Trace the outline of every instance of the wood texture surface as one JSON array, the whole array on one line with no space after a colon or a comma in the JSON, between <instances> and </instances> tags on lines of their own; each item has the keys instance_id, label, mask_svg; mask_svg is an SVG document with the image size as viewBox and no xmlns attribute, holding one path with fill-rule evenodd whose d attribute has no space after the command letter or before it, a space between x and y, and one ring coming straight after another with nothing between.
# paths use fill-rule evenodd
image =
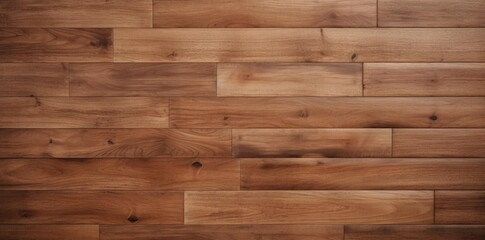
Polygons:
<instances>
[{"instance_id":1,"label":"wood texture surface","mask_svg":"<svg viewBox=\"0 0 485 240\"><path fill-rule=\"evenodd\" d=\"M435 222L438 224L485 224L485 191L436 191L435 196Z\"/></svg>"},{"instance_id":2,"label":"wood texture surface","mask_svg":"<svg viewBox=\"0 0 485 240\"><path fill-rule=\"evenodd\" d=\"M95 225L0 225L0 238L3 240L62 240L68 239L75 240L99 240L99 226Z\"/></svg>"},{"instance_id":3,"label":"wood texture surface","mask_svg":"<svg viewBox=\"0 0 485 240\"><path fill-rule=\"evenodd\" d=\"M445 225L441 226L431 225L417 225L413 226L407 225L388 225L384 226L368 225L349 225L345 227L345 240L386 240L390 239L413 240L482 240L485 236L485 228L482 226L453 226Z\"/></svg>"}]
</instances>

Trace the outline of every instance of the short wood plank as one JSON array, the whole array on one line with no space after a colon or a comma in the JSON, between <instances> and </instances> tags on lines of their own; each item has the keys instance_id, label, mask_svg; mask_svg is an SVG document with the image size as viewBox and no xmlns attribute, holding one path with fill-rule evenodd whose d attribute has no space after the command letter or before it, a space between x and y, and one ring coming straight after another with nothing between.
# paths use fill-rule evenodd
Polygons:
<instances>
[{"instance_id":1,"label":"short wood plank","mask_svg":"<svg viewBox=\"0 0 485 240\"><path fill-rule=\"evenodd\" d=\"M237 64L224 63L217 66L217 95L220 96L362 96L362 64L303 64L285 63Z\"/></svg>"},{"instance_id":2,"label":"short wood plank","mask_svg":"<svg viewBox=\"0 0 485 240\"><path fill-rule=\"evenodd\" d=\"M111 62L113 58L112 29L97 28L95 29L79 28L3 28L0 31L0 62Z\"/></svg>"},{"instance_id":3,"label":"short wood plank","mask_svg":"<svg viewBox=\"0 0 485 240\"><path fill-rule=\"evenodd\" d=\"M224 159L220 158L202 159L197 158L191 159L173 159L166 159L33 159L0 159L0 190L239 190L240 181L239 164L239 159Z\"/></svg>"},{"instance_id":4,"label":"short wood plank","mask_svg":"<svg viewBox=\"0 0 485 240\"><path fill-rule=\"evenodd\" d=\"M485 224L485 191L436 191L435 196L435 220L436 224Z\"/></svg>"},{"instance_id":5,"label":"short wood plank","mask_svg":"<svg viewBox=\"0 0 485 240\"><path fill-rule=\"evenodd\" d=\"M364 95L367 96L485 96L485 64L481 63L364 63Z\"/></svg>"},{"instance_id":6,"label":"short wood plank","mask_svg":"<svg viewBox=\"0 0 485 240\"><path fill-rule=\"evenodd\" d=\"M69 96L69 79L68 64L56 63L0 63L0 96L51 96Z\"/></svg>"},{"instance_id":7,"label":"short wood plank","mask_svg":"<svg viewBox=\"0 0 485 240\"><path fill-rule=\"evenodd\" d=\"M128 97L112 97L108 98L98 97L87 98L79 97L6 97L0 99L0 128L164 128L168 127L168 108L169 102L168 98Z\"/></svg>"},{"instance_id":8,"label":"short wood plank","mask_svg":"<svg viewBox=\"0 0 485 240\"><path fill-rule=\"evenodd\" d=\"M393 156L396 157L485 157L485 129L393 129Z\"/></svg>"},{"instance_id":9,"label":"short wood plank","mask_svg":"<svg viewBox=\"0 0 485 240\"><path fill-rule=\"evenodd\" d=\"M142 224L179 224L183 223L183 202L184 197L182 192L130 191L0 191L0 224L129 224L133 223Z\"/></svg>"},{"instance_id":10,"label":"short wood plank","mask_svg":"<svg viewBox=\"0 0 485 240\"><path fill-rule=\"evenodd\" d=\"M75 0L45 0L41 1L35 0L9 0L0 2L0 27L81 27L104 28L115 27L152 27L152 2L149 0L139 0L135 1L127 0L107 0L103 1L95 0L85 0L81 1Z\"/></svg>"},{"instance_id":11,"label":"short wood plank","mask_svg":"<svg viewBox=\"0 0 485 240\"><path fill-rule=\"evenodd\" d=\"M194 64L188 63L180 64L122 63L115 64L109 63L83 63L79 64L70 64L70 74L71 79L70 92L71 96L216 96L216 72L215 65L211 64Z\"/></svg>"},{"instance_id":12,"label":"short wood plank","mask_svg":"<svg viewBox=\"0 0 485 240\"><path fill-rule=\"evenodd\" d=\"M485 159L447 159L419 158L413 159L409 158L365 159L298 159L241 159L241 188L252 190L336 190L344 189L349 190L416 190L439 189L485 189Z\"/></svg>"},{"instance_id":13,"label":"short wood plank","mask_svg":"<svg viewBox=\"0 0 485 240\"><path fill-rule=\"evenodd\" d=\"M469 226L448 225L444 226L430 225L416 225L412 226L408 225L388 225L384 226L370 225L349 225L345 227L345 240L387 240L391 239L412 240L461 240L465 239L470 240L481 240L485 238L485 228L482 226Z\"/></svg>"},{"instance_id":14,"label":"short wood plank","mask_svg":"<svg viewBox=\"0 0 485 240\"><path fill-rule=\"evenodd\" d=\"M379 0L378 6L379 23L379 27L485 27L485 2L481 0Z\"/></svg>"},{"instance_id":15,"label":"short wood plank","mask_svg":"<svg viewBox=\"0 0 485 240\"><path fill-rule=\"evenodd\" d=\"M185 224L400 224L433 224L433 191L275 191L209 192L185 192Z\"/></svg>"},{"instance_id":16,"label":"short wood plank","mask_svg":"<svg viewBox=\"0 0 485 240\"><path fill-rule=\"evenodd\" d=\"M279 1L263 0L247 0L243 1L235 0L190 0L186 1L170 0L154 0L154 26L166 28L189 27L201 28L214 27L214 28L235 27L289 28L320 27L376 27L376 0L318 0L314 1L296 0L291 0L283 2Z\"/></svg>"},{"instance_id":17,"label":"short wood plank","mask_svg":"<svg viewBox=\"0 0 485 240\"><path fill-rule=\"evenodd\" d=\"M0 158L42 158L46 157L65 158L133 158L162 157L226 157L231 155L231 131L222 129L208 129L202 130L190 129L73 129L0 129Z\"/></svg>"},{"instance_id":18,"label":"short wood plank","mask_svg":"<svg viewBox=\"0 0 485 240\"><path fill-rule=\"evenodd\" d=\"M76 240L99 240L99 226L95 225L0 225L0 239L5 240L63 240L67 239Z\"/></svg>"}]
</instances>

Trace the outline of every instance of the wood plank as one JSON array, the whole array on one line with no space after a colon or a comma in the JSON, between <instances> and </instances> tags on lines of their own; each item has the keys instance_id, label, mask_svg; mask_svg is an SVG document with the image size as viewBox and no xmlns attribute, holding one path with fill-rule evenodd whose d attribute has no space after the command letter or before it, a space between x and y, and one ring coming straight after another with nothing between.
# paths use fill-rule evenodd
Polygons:
<instances>
[{"instance_id":1,"label":"wood plank","mask_svg":"<svg viewBox=\"0 0 485 240\"><path fill-rule=\"evenodd\" d=\"M99 240L99 226L95 225L0 225L0 239L5 240L63 240L67 239L74 240Z\"/></svg>"},{"instance_id":2,"label":"wood plank","mask_svg":"<svg viewBox=\"0 0 485 240\"><path fill-rule=\"evenodd\" d=\"M208 129L202 130L190 129L73 129L0 129L0 158L41 158L45 157L66 158L135 158L158 157L226 157L231 155L231 131L222 129Z\"/></svg>"},{"instance_id":3,"label":"wood plank","mask_svg":"<svg viewBox=\"0 0 485 240\"><path fill-rule=\"evenodd\" d=\"M63 96L69 96L69 79L68 64L56 63L0 63L0 96Z\"/></svg>"},{"instance_id":4,"label":"wood plank","mask_svg":"<svg viewBox=\"0 0 485 240\"><path fill-rule=\"evenodd\" d=\"M299 29L173 29L115 29L115 61L120 62L353 62L474 62L485 61L485 29L479 29L437 28L433 29L415 28L337 28L319 29L313 28Z\"/></svg>"},{"instance_id":5,"label":"wood plank","mask_svg":"<svg viewBox=\"0 0 485 240\"><path fill-rule=\"evenodd\" d=\"M399 225L395 226L389 225L384 226L368 225L350 225L345 227L345 240L387 240L391 239L410 240L461 240L465 239L470 240L482 240L485 236L485 228L482 226L455 226L417 225L413 226L405 225Z\"/></svg>"},{"instance_id":6,"label":"wood plank","mask_svg":"<svg viewBox=\"0 0 485 240\"><path fill-rule=\"evenodd\" d=\"M0 99L0 128L167 128L169 124L168 121L168 98L126 97L112 97L108 98L98 97L87 98L79 97L6 97Z\"/></svg>"},{"instance_id":7,"label":"wood plank","mask_svg":"<svg viewBox=\"0 0 485 240\"><path fill-rule=\"evenodd\" d=\"M0 159L0 190L182 190L239 190L240 183L239 160L235 159L223 159L219 158L209 159L202 159Z\"/></svg>"},{"instance_id":8,"label":"wood plank","mask_svg":"<svg viewBox=\"0 0 485 240\"><path fill-rule=\"evenodd\" d=\"M70 73L71 81L70 90L71 96L185 96L216 96L216 72L215 65L211 64L196 64L188 63L180 64L134 63L120 63L116 64L108 63L82 63L78 64L70 64Z\"/></svg>"},{"instance_id":9,"label":"wood plank","mask_svg":"<svg viewBox=\"0 0 485 240\"><path fill-rule=\"evenodd\" d=\"M36 0L9 0L0 2L0 27L90 27L94 28L125 27L152 27L152 20L151 8L152 2L149 0L140 0L136 1L126 0L110 0L106 1L92 0L82 0L84 1L72 0L40 1Z\"/></svg>"},{"instance_id":10,"label":"wood plank","mask_svg":"<svg viewBox=\"0 0 485 240\"><path fill-rule=\"evenodd\" d=\"M241 188L252 190L336 190L344 189L349 190L415 190L438 189L485 189L485 159L427 159L423 158L413 159L406 158L370 159L298 159L241 159Z\"/></svg>"},{"instance_id":11,"label":"wood plank","mask_svg":"<svg viewBox=\"0 0 485 240\"><path fill-rule=\"evenodd\" d=\"M316 157L391 157L391 129L233 129L233 156L238 157L305 157L309 158Z\"/></svg>"},{"instance_id":12,"label":"wood plank","mask_svg":"<svg viewBox=\"0 0 485 240\"><path fill-rule=\"evenodd\" d=\"M179 224L183 223L183 205L184 197L182 192L130 191L0 191L0 204L2 207L0 210L0 224L128 224L132 223L143 224Z\"/></svg>"},{"instance_id":13,"label":"wood plank","mask_svg":"<svg viewBox=\"0 0 485 240\"><path fill-rule=\"evenodd\" d=\"M279 63L243 64L238 63L232 64L223 63L217 65L217 95L220 96L362 96L362 64L309 64Z\"/></svg>"},{"instance_id":14,"label":"wood plank","mask_svg":"<svg viewBox=\"0 0 485 240\"><path fill-rule=\"evenodd\" d=\"M144 240L171 240L175 239L180 240L208 239L215 240L260 240L265 239L294 240L341 240L343 237L343 227L336 225L266 225L262 226L256 225L172 225L168 226L158 225L102 225L100 231L102 240L129 240L133 239Z\"/></svg>"},{"instance_id":15,"label":"wood plank","mask_svg":"<svg viewBox=\"0 0 485 240\"><path fill-rule=\"evenodd\" d=\"M112 29L94 29L48 28L4 28L0 30L0 62L81 62L109 62L113 61Z\"/></svg>"},{"instance_id":16,"label":"wood plank","mask_svg":"<svg viewBox=\"0 0 485 240\"><path fill-rule=\"evenodd\" d=\"M436 224L485 224L485 191L436 191L435 196L435 220Z\"/></svg>"},{"instance_id":17,"label":"wood plank","mask_svg":"<svg viewBox=\"0 0 485 240\"><path fill-rule=\"evenodd\" d=\"M315 1L293 0L284 2L268 0L247 0L243 1L235 0L189 0L185 1L171 0L154 0L154 27L168 28L187 27L203 28L212 27L216 28L235 27L288 28L311 27L376 27L376 0L319 0Z\"/></svg>"},{"instance_id":18,"label":"wood plank","mask_svg":"<svg viewBox=\"0 0 485 240\"><path fill-rule=\"evenodd\" d=\"M481 0L379 0L378 15L379 15L378 22L379 27L485 27L485 2Z\"/></svg>"},{"instance_id":19,"label":"wood plank","mask_svg":"<svg viewBox=\"0 0 485 240\"><path fill-rule=\"evenodd\" d=\"M185 192L185 223L190 224L397 224L401 223L414 224L426 224L433 223L433 191L277 191L209 192Z\"/></svg>"},{"instance_id":20,"label":"wood plank","mask_svg":"<svg viewBox=\"0 0 485 240\"><path fill-rule=\"evenodd\" d=\"M366 63L364 66L364 95L367 96L485 96L485 64L481 63Z\"/></svg>"},{"instance_id":21,"label":"wood plank","mask_svg":"<svg viewBox=\"0 0 485 240\"><path fill-rule=\"evenodd\" d=\"M393 134L393 156L396 157L485 157L485 129L394 129Z\"/></svg>"}]
</instances>

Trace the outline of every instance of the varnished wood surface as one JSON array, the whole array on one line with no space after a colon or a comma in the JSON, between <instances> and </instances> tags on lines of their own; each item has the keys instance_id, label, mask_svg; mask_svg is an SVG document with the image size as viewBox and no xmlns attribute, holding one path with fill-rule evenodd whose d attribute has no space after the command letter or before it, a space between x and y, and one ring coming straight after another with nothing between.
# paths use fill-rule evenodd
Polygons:
<instances>
[{"instance_id":1,"label":"varnished wood surface","mask_svg":"<svg viewBox=\"0 0 485 240\"><path fill-rule=\"evenodd\" d=\"M414 240L479 240L483 239L485 236L485 227L476 225L474 226L469 226L465 225L461 226L439 225L387 225L383 226L369 225L347 225L345 228L345 240L386 240L391 239Z\"/></svg>"},{"instance_id":2,"label":"varnished wood surface","mask_svg":"<svg viewBox=\"0 0 485 240\"><path fill-rule=\"evenodd\" d=\"M3 240L62 240L68 239L77 240L99 240L99 226L95 225L0 225L0 238Z\"/></svg>"},{"instance_id":3,"label":"varnished wood surface","mask_svg":"<svg viewBox=\"0 0 485 240\"><path fill-rule=\"evenodd\" d=\"M485 191L436 191L435 196L435 222L438 224L485 224Z\"/></svg>"}]
</instances>

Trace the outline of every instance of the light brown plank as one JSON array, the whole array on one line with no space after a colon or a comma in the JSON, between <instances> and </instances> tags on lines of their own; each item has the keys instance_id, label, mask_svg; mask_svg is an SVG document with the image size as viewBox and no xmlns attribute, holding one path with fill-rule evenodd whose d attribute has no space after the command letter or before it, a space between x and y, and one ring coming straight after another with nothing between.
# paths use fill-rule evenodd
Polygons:
<instances>
[{"instance_id":1,"label":"light brown plank","mask_svg":"<svg viewBox=\"0 0 485 240\"><path fill-rule=\"evenodd\" d=\"M99 240L99 226L95 225L0 225L0 239L5 240L63 240L67 239L74 240Z\"/></svg>"},{"instance_id":2,"label":"light brown plank","mask_svg":"<svg viewBox=\"0 0 485 240\"><path fill-rule=\"evenodd\" d=\"M0 159L0 190L239 190L240 181L239 160L235 159L227 159L216 158L212 159Z\"/></svg>"},{"instance_id":3,"label":"light brown plank","mask_svg":"<svg viewBox=\"0 0 485 240\"><path fill-rule=\"evenodd\" d=\"M232 142L233 146L233 156L240 157L346 157L391 157L391 129L234 129Z\"/></svg>"},{"instance_id":4,"label":"light brown plank","mask_svg":"<svg viewBox=\"0 0 485 240\"><path fill-rule=\"evenodd\" d=\"M391 239L410 240L481 240L485 238L485 228L482 226L454 226L446 225L448 226L418 225L413 226L405 225L400 225L394 226L388 225L384 226L368 225L351 225L349 226L345 226L345 240L387 240Z\"/></svg>"},{"instance_id":5,"label":"light brown plank","mask_svg":"<svg viewBox=\"0 0 485 240\"><path fill-rule=\"evenodd\" d=\"M378 23L379 27L485 27L485 2L481 0L379 0L378 7L379 22Z\"/></svg>"},{"instance_id":6,"label":"light brown plank","mask_svg":"<svg viewBox=\"0 0 485 240\"><path fill-rule=\"evenodd\" d=\"M338 190L342 189L351 190L415 190L438 189L485 189L485 159L429 159L390 158L386 159L241 159L241 188L252 190Z\"/></svg>"},{"instance_id":7,"label":"light brown plank","mask_svg":"<svg viewBox=\"0 0 485 240\"><path fill-rule=\"evenodd\" d=\"M113 61L112 29L88 29L56 28L4 28L0 30L0 62L77 62L81 61L88 62L109 62Z\"/></svg>"},{"instance_id":8,"label":"light brown plank","mask_svg":"<svg viewBox=\"0 0 485 240\"><path fill-rule=\"evenodd\" d=\"M221 192L185 192L185 224L365 224L396 224L403 223L412 224L433 223L433 191L275 191L271 192L261 191Z\"/></svg>"},{"instance_id":9,"label":"light brown plank","mask_svg":"<svg viewBox=\"0 0 485 240\"><path fill-rule=\"evenodd\" d=\"M443 62L476 62L485 61L485 29L478 28L474 29L442 28L437 29L409 28L337 28L321 29L312 28L308 29L115 29L115 61L122 62L295 62Z\"/></svg>"},{"instance_id":10,"label":"light brown plank","mask_svg":"<svg viewBox=\"0 0 485 240\"><path fill-rule=\"evenodd\" d=\"M217 66L217 95L220 96L362 96L362 64L295 64L273 63L251 64L228 64L224 63Z\"/></svg>"},{"instance_id":11,"label":"light brown plank","mask_svg":"<svg viewBox=\"0 0 485 240\"><path fill-rule=\"evenodd\" d=\"M405 127L423 128L438 127L485 127L485 98L425 98L389 97L385 98L375 97L291 97L269 98L253 97L249 98L235 97L228 98L214 97L206 98L172 98L170 106L170 121L171 127L180 128L314 128L368 128Z\"/></svg>"},{"instance_id":12,"label":"light brown plank","mask_svg":"<svg viewBox=\"0 0 485 240\"><path fill-rule=\"evenodd\" d=\"M231 155L231 130L215 129L198 130L194 129L126 129L0 129L0 158L40 158L44 157L67 158L117 158L174 157L226 157Z\"/></svg>"},{"instance_id":13,"label":"light brown plank","mask_svg":"<svg viewBox=\"0 0 485 240\"><path fill-rule=\"evenodd\" d=\"M436 191L435 196L435 220L436 224L485 224L485 191Z\"/></svg>"},{"instance_id":14,"label":"light brown plank","mask_svg":"<svg viewBox=\"0 0 485 240\"><path fill-rule=\"evenodd\" d=\"M35 0L10 0L0 2L0 27L90 27L94 28L113 27L152 27L151 4L153 3L149 0L139 0L135 1L127 0L108 0L104 1L94 0L85 0L81 1L75 0L57 0L53 1L45 0L41 1Z\"/></svg>"},{"instance_id":15,"label":"light brown plank","mask_svg":"<svg viewBox=\"0 0 485 240\"><path fill-rule=\"evenodd\" d=\"M485 64L481 63L366 63L364 66L364 95L367 96L485 96Z\"/></svg>"},{"instance_id":16,"label":"light brown plank","mask_svg":"<svg viewBox=\"0 0 485 240\"><path fill-rule=\"evenodd\" d=\"M183 223L183 202L184 197L182 192L129 191L16 191L0 191L0 224L128 224L132 223L143 224L179 224Z\"/></svg>"},{"instance_id":17,"label":"light brown plank","mask_svg":"<svg viewBox=\"0 0 485 240\"><path fill-rule=\"evenodd\" d=\"M69 79L68 64L56 63L0 63L0 96L69 96Z\"/></svg>"},{"instance_id":18,"label":"light brown plank","mask_svg":"<svg viewBox=\"0 0 485 240\"><path fill-rule=\"evenodd\" d=\"M485 157L485 129L393 129L393 156L396 157Z\"/></svg>"},{"instance_id":19,"label":"light brown plank","mask_svg":"<svg viewBox=\"0 0 485 240\"><path fill-rule=\"evenodd\" d=\"M264 239L295 240L341 240L343 237L343 227L336 225L266 225L262 226L256 225L172 225L168 226L156 225L131 226L127 225L103 225L100 230L102 240L130 240L134 239L143 240L150 240L154 239L161 240L171 240L175 239L180 240L208 239L215 240L260 240Z\"/></svg>"},{"instance_id":20,"label":"light brown plank","mask_svg":"<svg viewBox=\"0 0 485 240\"><path fill-rule=\"evenodd\" d=\"M154 26L167 28L188 27L203 28L212 27L216 28L233 27L291 28L308 27L376 27L376 0L318 0L314 1L296 0L282 1L260 0L247 0L243 1L235 0L189 0L185 1L171 0L154 0Z\"/></svg>"},{"instance_id":21,"label":"light brown plank","mask_svg":"<svg viewBox=\"0 0 485 240\"><path fill-rule=\"evenodd\" d=\"M168 121L168 98L125 97L112 97L108 98L96 97L91 98L75 97L6 97L0 99L0 128L167 128L169 124Z\"/></svg>"},{"instance_id":22,"label":"light brown plank","mask_svg":"<svg viewBox=\"0 0 485 240\"><path fill-rule=\"evenodd\" d=\"M215 65L211 64L198 64L186 63L182 64L124 63L113 64L111 63L89 63L85 64L70 64L70 73L71 81L70 90L71 96L216 96L216 72Z\"/></svg>"}]
</instances>

